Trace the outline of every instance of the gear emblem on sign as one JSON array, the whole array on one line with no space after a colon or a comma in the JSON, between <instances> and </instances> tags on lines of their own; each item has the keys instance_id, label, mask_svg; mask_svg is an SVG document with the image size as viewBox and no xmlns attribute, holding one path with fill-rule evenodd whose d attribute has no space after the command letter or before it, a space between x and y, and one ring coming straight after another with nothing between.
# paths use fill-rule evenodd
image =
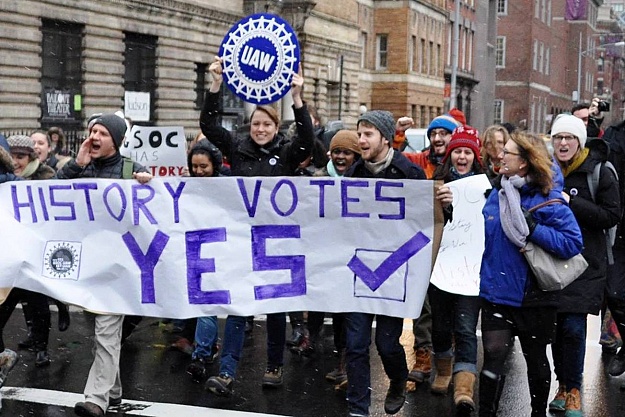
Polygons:
<instances>
[{"instance_id":1,"label":"gear emblem on sign","mask_svg":"<svg viewBox=\"0 0 625 417\"><path fill-rule=\"evenodd\" d=\"M260 105L268 104L276 101L283 97L289 90L293 73L298 72L299 58L299 45L295 32L286 21L278 16L270 14L255 14L242 19L233 26L223 39L218 55L223 59L223 73L224 81L231 91L244 101Z\"/></svg>"},{"instance_id":2,"label":"gear emblem on sign","mask_svg":"<svg viewBox=\"0 0 625 417\"><path fill-rule=\"evenodd\" d=\"M80 263L81 243L77 242L51 241L46 243L44 254L43 275L49 278L77 280Z\"/></svg>"}]
</instances>

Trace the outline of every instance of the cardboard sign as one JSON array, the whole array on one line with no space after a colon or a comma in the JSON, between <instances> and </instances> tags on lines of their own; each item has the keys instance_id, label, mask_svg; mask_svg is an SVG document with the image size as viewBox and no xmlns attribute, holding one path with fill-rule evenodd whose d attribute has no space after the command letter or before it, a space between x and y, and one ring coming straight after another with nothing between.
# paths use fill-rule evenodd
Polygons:
<instances>
[{"instance_id":1,"label":"cardboard sign","mask_svg":"<svg viewBox=\"0 0 625 417\"><path fill-rule=\"evenodd\" d=\"M125 91L124 98L124 115L133 121L150 122L150 93L144 92Z\"/></svg>"},{"instance_id":2,"label":"cardboard sign","mask_svg":"<svg viewBox=\"0 0 625 417\"><path fill-rule=\"evenodd\" d=\"M186 144L186 140L183 127L149 127L134 125L127 136L120 150L121 154L145 166L154 177L182 176L183 170L187 165Z\"/></svg>"},{"instance_id":3,"label":"cardboard sign","mask_svg":"<svg viewBox=\"0 0 625 417\"><path fill-rule=\"evenodd\" d=\"M144 185L132 180L85 179L8 182L0 185L0 230L12 240L0 253L0 287L27 288L94 311L162 317L186 318L216 314L249 315L288 311L366 312L401 317L418 317L429 284L434 236L434 182L428 181L286 177L212 178L156 178Z\"/></svg>"},{"instance_id":4,"label":"cardboard sign","mask_svg":"<svg viewBox=\"0 0 625 417\"><path fill-rule=\"evenodd\" d=\"M276 101L283 97L290 89L291 76L298 71L299 59L299 44L295 32L288 23L278 16L270 14L256 14L244 18L235 24L224 38L219 51L219 55L223 60L223 75L226 85L239 97L244 101L260 105L268 104Z\"/></svg>"}]
</instances>

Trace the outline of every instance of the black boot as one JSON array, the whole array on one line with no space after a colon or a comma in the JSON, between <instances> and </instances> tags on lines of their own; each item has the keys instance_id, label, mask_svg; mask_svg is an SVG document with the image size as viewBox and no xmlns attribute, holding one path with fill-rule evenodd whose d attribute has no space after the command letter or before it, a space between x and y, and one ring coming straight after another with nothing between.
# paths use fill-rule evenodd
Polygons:
<instances>
[{"instance_id":1,"label":"black boot","mask_svg":"<svg viewBox=\"0 0 625 417\"><path fill-rule=\"evenodd\" d=\"M500 399L505 379L505 376L494 375L494 377L488 376L481 372L479 380L479 417L496 417Z\"/></svg>"},{"instance_id":2,"label":"black boot","mask_svg":"<svg viewBox=\"0 0 625 417\"><path fill-rule=\"evenodd\" d=\"M63 332L67 330L70 324L70 318L68 306L60 301L56 301L55 303L58 309L58 327L59 331Z\"/></svg>"}]
</instances>

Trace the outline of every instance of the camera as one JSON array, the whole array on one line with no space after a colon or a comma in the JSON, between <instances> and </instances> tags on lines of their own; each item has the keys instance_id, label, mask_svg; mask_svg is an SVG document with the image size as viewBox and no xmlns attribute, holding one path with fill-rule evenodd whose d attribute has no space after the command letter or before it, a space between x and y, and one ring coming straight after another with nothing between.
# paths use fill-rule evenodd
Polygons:
<instances>
[{"instance_id":1,"label":"camera","mask_svg":"<svg viewBox=\"0 0 625 417\"><path fill-rule=\"evenodd\" d=\"M610 103L606 101L600 100L597 105L599 112L606 112L610 111Z\"/></svg>"}]
</instances>

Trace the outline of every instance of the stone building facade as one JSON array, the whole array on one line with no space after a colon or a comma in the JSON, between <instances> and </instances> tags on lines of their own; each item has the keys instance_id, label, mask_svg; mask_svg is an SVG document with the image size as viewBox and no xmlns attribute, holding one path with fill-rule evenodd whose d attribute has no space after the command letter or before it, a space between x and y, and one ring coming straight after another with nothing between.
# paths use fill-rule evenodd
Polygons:
<instances>
[{"instance_id":1,"label":"stone building facade","mask_svg":"<svg viewBox=\"0 0 625 417\"><path fill-rule=\"evenodd\" d=\"M45 128L55 125L77 130L83 129L90 114L124 109L125 101L137 100L136 107L150 113L146 124L183 126L189 134L199 132L198 119L203 91L210 82L207 69L228 29L242 17L255 12L277 13L289 22L298 34L306 81L305 99L316 106L324 120L342 120L346 126L353 127L361 110L374 108L391 110L396 117L411 115L420 127L426 126L430 119L444 112L445 63L449 17L445 0L218 0L21 0L0 2L0 56L7 57L0 62L0 131ZM251 109L231 94L224 94L224 126L234 128L244 122ZM290 103L287 96L281 105L283 119L290 120Z\"/></svg>"}]
</instances>

